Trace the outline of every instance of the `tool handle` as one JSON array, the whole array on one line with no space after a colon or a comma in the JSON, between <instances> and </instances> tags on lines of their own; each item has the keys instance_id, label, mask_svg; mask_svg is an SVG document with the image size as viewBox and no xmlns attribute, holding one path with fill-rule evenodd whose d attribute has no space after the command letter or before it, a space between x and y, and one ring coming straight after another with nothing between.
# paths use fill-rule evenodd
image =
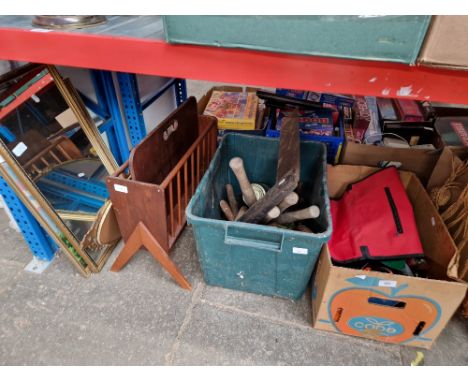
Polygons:
<instances>
[{"instance_id":1,"label":"tool handle","mask_svg":"<svg viewBox=\"0 0 468 382\"><path fill-rule=\"evenodd\" d=\"M306 226L302 224L297 224L296 229L298 231L304 232L307 233L313 233L313 231L309 228Z\"/></svg>"},{"instance_id":2,"label":"tool handle","mask_svg":"<svg viewBox=\"0 0 468 382\"><path fill-rule=\"evenodd\" d=\"M290 173L268 190L265 196L255 202L241 218L240 221L253 224L258 223L264 220L268 212L274 207L281 203L281 201L297 187L296 177L292 171Z\"/></svg>"},{"instance_id":3,"label":"tool handle","mask_svg":"<svg viewBox=\"0 0 468 382\"><path fill-rule=\"evenodd\" d=\"M245 213L248 209L246 206L242 206L239 210L235 218L236 221L240 219Z\"/></svg>"},{"instance_id":4,"label":"tool handle","mask_svg":"<svg viewBox=\"0 0 468 382\"><path fill-rule=\"evenodd\" d=\"M237 201L234 194L233 188L231 184L226 184L226 190L228 202L232 212L235 217L237 215L239 211Z\"/></svg>"},{"instance_id":5,"label":"tool handle","mask_svg":"<svg viewBox=\"0 0 468 382\"><path fill-rule=\"evenodd\" d=\"M235 219L235 218L231 209L229 206L229 205L225 200L221 200L220 203L221 210L222 210L228 221L234 221Z\"/></svg>"},{"instance_id":6,"label":"tool handle","mask_svg":"<svg viewBox=\"0 0 468 382\"><path fill-rule=\"evenodd\" d=\"M299 197L297 193L293 192L289 194L288 194L278 206L280 210L280 212L282 212L291 206L297 204L299 200Z\"/></svg>"},{"instance_id":7,"label":"tool handle","mask_svg":"<svg viewBox=\"0 0 468 382\"><path fill-rule=\"evenodd\" d=\"M283 214L278 217L275 222L282 224L292 223L292 222L314 218L318 218L320 214L320 209L315 205L310 206L310 207L300 210Z\"/></svg>"},{"instance_id":8,"label":"tool handle","mask_svg":"<svg viewBox=\"0 0 468 382\"><path fill-rule=\"evenodd\" d=\"M229 165L236 177L238 181L243 195L246 203L249 207L255 203L257 199L245 171L244 165L242 159L238 157L235 157L230 160Z\"/></svg>"},{"instance_id":9,"label":"tool handle","mask_svg":"<svg viewBox=\"0 0 468 382\"><path fill-rule=\"evenodd\" d=\"M278 218L279 217L281 212L280 211L279 207L273 207L266 215L265 219L265 223L267 223L274 219Z\"/></svg>"}]
</instances>

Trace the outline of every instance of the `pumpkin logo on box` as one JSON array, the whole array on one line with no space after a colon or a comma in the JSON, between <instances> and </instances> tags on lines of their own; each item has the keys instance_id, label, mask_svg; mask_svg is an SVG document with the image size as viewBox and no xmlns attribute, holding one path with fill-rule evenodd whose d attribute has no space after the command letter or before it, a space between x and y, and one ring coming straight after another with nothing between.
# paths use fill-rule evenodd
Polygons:
<instances>
[{"instance_id":1,"label":"pumpkin logo on box","mask_svg":"<svg viewBox=\"0 0 468 382\"><path fill-rule=\"evenodd\" d=\"M423 341L430 341L433 339L425 337L437 323L441 315L441 308L437 302L424 296L402 294L403 290L407 288L408 284L397 285L397 280L386 280L365 275L358 275L345 280L355 286L338 290L328 299L328 311L329 319L321 321L333 325L336 331L351 335L371 338L393 343L404 343L416 340ZM382 288L388 289L389 293L382 291Z\"/></svg>"}]
</instances>

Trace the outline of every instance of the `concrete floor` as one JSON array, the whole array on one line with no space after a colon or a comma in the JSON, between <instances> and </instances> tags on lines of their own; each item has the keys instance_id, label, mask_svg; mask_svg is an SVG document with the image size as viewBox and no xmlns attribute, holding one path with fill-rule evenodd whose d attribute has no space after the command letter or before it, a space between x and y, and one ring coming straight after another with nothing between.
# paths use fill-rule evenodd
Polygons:
<instances>
[{"instance_id":1,"label":"concrete floor","mask_svg":"<svg viewBox=\"0 0 468 382\"><path fill-rule=\"evenodd\" d=\"M116 254L111 257L102 272L87 278L81 277L63 255L58 255L41 276L27 272L23 269L31 259L31 253L19 234L9 227L7 218L2 210L0 217L0 365L409 365L419 349L387 344L318 331L311 328L311 308L309 292L298 302L206 286L200 269L191 228L185 229L172 252L172 258L193 285L192 293L181 289L149 255L142 251L119 273L108 272ZM426 365L468 365L468 321L455 316L430 351L423 350ZM200 95L210 88L210 83L188 82L189 94Z\"/></svg>"},{"instance_id":2,"label":"concrete floor","mask_svg":"<svg viewBox=\"0 0 468 382\"><path fill-rule=\"evenodd\" d=\"M386 344L318 331L311 328L311 305L308 293L298 302L246 293L208 286L204 283L198 262L191 228L187 226L172 253L173 259L192 284L194 291L188 292L177 286L148 253L141 251L119 274L108 271L116 255L114 253L101 273L85 278L79 275L63 255L58 255L42 275L26 272L23 267L31 260L31 254L18 233L10 228L2 210L0 217L0 240L2 247L0 258L0 365L409 365L419 349ZM468 365L468 343L467 322L457 316L453 319L430 351L423 350L426 365Z\"/></svg>"}]
</instances>

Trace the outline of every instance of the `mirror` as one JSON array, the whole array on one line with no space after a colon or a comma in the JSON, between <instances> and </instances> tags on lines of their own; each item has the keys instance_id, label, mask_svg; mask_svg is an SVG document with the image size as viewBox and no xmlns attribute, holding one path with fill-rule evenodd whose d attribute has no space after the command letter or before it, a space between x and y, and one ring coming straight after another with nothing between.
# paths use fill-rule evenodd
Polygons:
<instances>
[{"instance_id":1,"label":"mirror","mask_svg":"<svg viewBox=\"0 0 468 382\"><path fill-rule=\"evenodd\" d=\"M100 271L120 235L108 196L105 180L106 175L118 168L108 146L110 139L105 132L103 138L98 129L106 124L106 119L85 107L81 98L69 80L63 80L55 67L27 64L0 77L0 138L2 142L2 155L5 159L2 173L6 178L16 178L19 188L30 194L45 213L44 217L58 232L47 232L59 238L75 260L75 265L93 271ZM95 98L99 101L100 94L94 94ZM9 177L5 172L8 165ZM96 102L96 107L103 107Z\"/></svg>"}]
</instances>

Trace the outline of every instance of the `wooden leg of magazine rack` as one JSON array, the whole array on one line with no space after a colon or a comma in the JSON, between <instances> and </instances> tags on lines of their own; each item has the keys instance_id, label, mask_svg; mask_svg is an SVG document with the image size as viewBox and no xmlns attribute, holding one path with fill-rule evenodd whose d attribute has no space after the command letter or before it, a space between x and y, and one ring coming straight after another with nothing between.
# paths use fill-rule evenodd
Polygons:
<instances>
[{"instance_id":1,"label":"wooden leg of magazine rack","mask_svg":"<svg viewBox=\"0 0 468 382\"><path fill-rule=\"evenodd\" d=\"M160 245L144 224L141 221L136 227L125 244L123 249L115 261L110 270L116 272L121 269L142 246L146 248L151 254L170 274L181 287L185 289L191 290L191 286L190 284Z\"/></svg>"}]
</instances>

